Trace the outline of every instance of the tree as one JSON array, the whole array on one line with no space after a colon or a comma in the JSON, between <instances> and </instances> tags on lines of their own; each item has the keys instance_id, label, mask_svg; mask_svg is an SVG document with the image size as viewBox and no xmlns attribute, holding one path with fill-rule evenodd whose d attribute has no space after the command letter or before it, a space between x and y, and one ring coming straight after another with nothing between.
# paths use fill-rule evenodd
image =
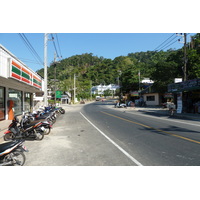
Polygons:
<instances>
[{"instance_id":1,"label":"tree","mask_svg":"<svg viewBox=\"0 0 200 200\"><path fill-rule=\"evenodd\" d=\"M154 86L157 91L158 92L163 93L167 91L167 88L168 84L173 83L175 78L177 77L177 63L173 62L159 62L155 65L155 69L152 73L150 78L153 80L154 80Z\"/></svg>"},{"instance_id":2,"label":"tree","mask_svg":"<svg viewBox=\"0 0 200 200\"><path fill-rule=\"evenodd\" d=\"M108 96L113 96L113 92L110 90L108 89L104 91L103 94L106 98Z\"/></svg>"}]
</instances>

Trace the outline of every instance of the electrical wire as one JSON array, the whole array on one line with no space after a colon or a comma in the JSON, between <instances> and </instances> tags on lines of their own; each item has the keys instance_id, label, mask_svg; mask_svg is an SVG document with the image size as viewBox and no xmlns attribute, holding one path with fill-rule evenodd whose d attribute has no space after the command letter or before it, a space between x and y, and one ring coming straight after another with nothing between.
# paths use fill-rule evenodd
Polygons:
<instances>
[{"instance_id":1,"label":"electrical wire","mask_svg":"<svg viewBox=\"0 0 200 200\"><path fill-rule=\"evenodd\" d=\"M179 36L176 32L176 36L169 41L169 42L165 44L164 43L171 38L174 34L172 35L160 45L156 48L156 50L159 46L160 48L157 50L155 51L158 51L162 49L163 50L167 48L172 45L178 41L181 43L185 43L184 42L180 42L180 38L178 40L176 39L175 41L171 42L173 40L177 37L180 37L183 39L184 37L183 33L179 34ZM186 38L187 37L192 33L184 33L186 34ZM188 44L189 44L190 47L191 40L191 38ZM165 46L160 47L163 43L164 45Z\"/></svg>"},{"instance_id":2,"label":"electrical wire","mask_svg":"<svg viewBox=\"0 0 200 200\"><path fill-rule=\"evenodd\" d=\"M62 58L62 55L59 42L58 39L57 32L56 34L56 39L57 41L60 54L60 58Z\"/></svg>"},{"instance_id":3,"label":"electrical wire","mask_svg":"<svg viewBox=\"0 0 200 200\"><path fill-rule=\"evenodd\" d=\"M54 38L52 33L51 35L52 39L56 53L57 57L59 57L59 56L55 43Z\"/></svg>"},{"instance_id":4,"label":"electrical wire","mask_svg":"<svg viewBox=\"0 0 200 200\"><path fill-rule=\"evenodd\" d=\"M40 63L43 65L43 61L42 60L31 44L25 35L26 34L22 34L25 40L26 44L28 44L29 49L32 51Z\"/></svg>"},{"instance_id":5,"label":"electrical wire","mask_svg":"<svg viewBox=\"0 0 200 200\"><path fill-rule=\"evenodd\" d=\"M162 43L156 48L155 47L154 51L158 51L163 50L172 45L178 41L177 37L183 37L179 35L178 35L174 33Z\"/></svg>"},{"instance_id":6,"label":"electrical wire","mask_svg":"<svg viewBox=\"0 0 200 200\"><path fill-rule=\"evenodd\" d=\"M167 47L163 48L163 50L167 48L177 42L177 40L173 42L168 45Z\"/></svg>"},{"instance_id":7,"label":"electrical wire","mask_svg":"<svg viewBox=\"0 0 200 200\"><path fill-rule=\"evenodd\" d=\"M37 62L38 60L40 64L43 65L43 61L42 60L33 47L25 35L26 34L23 34L19 33L19 35L29 50L32 54L37 60Z\"/></svg>"},{"instance_id":8,"label":"electrical wire","mask_svg":"<svg viewBox=\"0 0 200 200\"><path fill-rule=\"evenodd\" d=\"M167 39L157 47L153 50L156 51L156 49L157 49L162 45L168 40L172 37L174 37L172 36L176 34L175 33L173 34Z\"/></svg>"},{"instance_id":9,"label":"electrical wire","mask_svg":"<svg viewBox=\"0 0 200 200\"><path fill-rule=\"evenodd\" d=\"M21 58L19 57L17 58L24 62L37 64L40 65L42 64L38 62L36 62L36 61L25 58Z\"/></svg>"},{"instance_id":10,"label":"electrical wire","mask_svg":"<svg viewBox=\"0 0 200 200\"><path fill-rule=\"evenodd\" d=\"M173 42L173 44L178 41L177 38L179 36L175 35L175 37L174 37L169 41L158 49L157 51L161 51L159 50L167 48L165 47L167 46L171 46L169 44L173 41L174 41L175 38L175 42Z\"/></svg>"}]
</instances>

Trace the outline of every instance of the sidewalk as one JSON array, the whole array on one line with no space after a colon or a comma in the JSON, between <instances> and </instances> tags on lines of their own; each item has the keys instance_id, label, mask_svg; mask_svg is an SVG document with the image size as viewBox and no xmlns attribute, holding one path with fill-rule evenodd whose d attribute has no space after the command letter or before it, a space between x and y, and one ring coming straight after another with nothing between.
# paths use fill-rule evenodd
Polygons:
<instances>
[{"instance_id":1,"label":"sidewalk","mask_svg":"<svg viewBox=\"0 0 200 200\"><path fill-rule=\"evenodd\" d=\"M3 135L4 137L4 132L7 130L9 125L11 124L12 120L2 120L4 121L0 121L0 144L4 142ZM67 105L63 104L61 106L66 110L67 110L74 107L76 104L74 106L73 104L71 105L65 104ZM79 105L78 103L77 105Z\"/></svg>"}]
</instances>

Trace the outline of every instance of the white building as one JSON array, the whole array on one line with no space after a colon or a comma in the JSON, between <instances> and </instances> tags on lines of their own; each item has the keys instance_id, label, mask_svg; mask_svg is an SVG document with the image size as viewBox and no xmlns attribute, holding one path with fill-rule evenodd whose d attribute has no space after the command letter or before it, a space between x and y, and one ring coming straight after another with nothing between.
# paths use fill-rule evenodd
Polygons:
<instances>
[{"instance_id":1,"label":"white building","mask_svg":"<svg viewBox=\"0 0 200 200\"><path fill-rule=\"evenodd\" d=\"M104 85L100 84L102 85L94 86L92 87L91 92L93 94L103 95L104 93L104 91L109 90L111 91L111 93L115 94L116 90L117 89L121 88L119 86L114 84Z\"/></svg>"},{"instance_id":2,"label":"white building","mask_svg":"<svg viewBox=\"0 0 200 200\"><path fill-rule=\"evenodd\" d=\"M24 112L30 111L33 106L33 93L41 92L43 89L43 79L35 72L29 68L4 47L0 44L0 121L2 120L9 119L12 110L13 115L20 115Z\"/></svg>"},{"instance_id":3,"label":"white building","mask_svg":"<svg viewBox=\"0 0 200 200\"><path fill-rule=\"evenodd\" d=\"M153 84L155 82L149 79L151 78L142 78L144 79L140 82L144 83Z\"/></svg>"}]
</instances>

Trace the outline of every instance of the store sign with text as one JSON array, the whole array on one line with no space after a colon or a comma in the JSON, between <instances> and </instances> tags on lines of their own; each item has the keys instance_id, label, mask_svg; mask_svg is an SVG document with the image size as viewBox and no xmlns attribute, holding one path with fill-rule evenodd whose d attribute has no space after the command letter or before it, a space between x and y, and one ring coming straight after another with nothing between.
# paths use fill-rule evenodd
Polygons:
<instances>
[{"instance_id":1,"label":"store sign with text","mask_svg":"<svg viewBox=\"0 0 200 200\"><path fill-rule=\"evenodd\" d=\"M196 79L195 79L182 82L170 84L168 86L168 92L179 92L191 90L200 89L200 78Z\"/></svg>"}]
</instances>

